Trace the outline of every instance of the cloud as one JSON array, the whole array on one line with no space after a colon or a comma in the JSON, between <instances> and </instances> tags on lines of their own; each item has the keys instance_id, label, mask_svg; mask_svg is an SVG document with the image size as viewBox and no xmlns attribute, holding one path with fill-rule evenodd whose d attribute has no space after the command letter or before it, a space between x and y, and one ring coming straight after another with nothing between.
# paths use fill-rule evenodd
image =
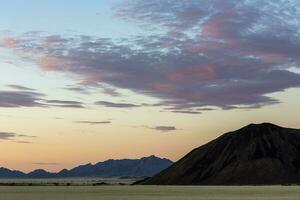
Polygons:
<instances>
[{"instance_id":1,"label":"cloud","mask_svg":"<svg viewBox=\"0 0 300 200\"><path fill-rule=\"evenodd\" d=\"M125 103L116 103L104 101L99 101L94 104L101 105L106 107L115 108L131 108L140 107L140 105Z\"/></svg>"},{"instance_id":2,"label":"cloud","mask_svg":"<svg viewBox=\"0 0 300 200\"><path fill-rule=\"evenodd\" d=\"M73 101L57 100L46 100L47 105L54 107L72 108L84 108L84 104L83 102Z\"/></svg>"},{"instance_id":3,"label":"cloud","mask_svg":"<svg viewBox=\"0 0 300 200\"><path fill-rule=\"evenodd\" d=\"M183 110L174 110L170 112L176 113L187 114L202 114L202 112L197 111Z\"/></svg>"},{"instance_id":4,"label":"cloud","mask_svg":"<svg viewBox=\"0 0 300 200\"><path fill-rule=\"evenodd\" d=\"M111 121L74 121L74 123L85 124L94 125L107 124L111 124Z\"/></svg>"},{"instance_id":5,"label":"cloud","mask_svg":"<svg viewBox=\"0 0 300 200\"><path fill-rule=\"evenodd\" d=\"M5 46L10 47L15 45L19 42L18 41L11 37L5 37L4 39L3 37L2 45L0 46Z\"/></svg>"},{"instance_id":6,"label":"cloud","mask_svg":"<svg viewBox=\"0 0 300 200\"><path fill-rule=\"evenodd\" d=\"M206 111L210 111L215 110L215 108L207 107L196 106L198 105L196 104L188 104L176 105L172 105L172 102L170 102L166 104L168 104L170 105L169 107L165 107L161 112L169 112L185 114L201 114Z\"/></svg>"},{"instance_id":7,"label":"cloud","mask_svg":"<svg viewBox=\"0 0 300 200\"><path fill-rule=\"evenodd\" d=\"M15 143L24 144L34 144L34 142L28 141L15 141Z\"/></svg>"},{"instance_id":8,"label":"cloud","mask_svg":"<svg viewBox=\"0 0 300 200\"><path fill-rule=\"evenodd\" d=\"M118 16L126 20L134 20L145 25L151 26L152 27L155 23L158 27L161 26L166 27L170 27L174 29L187 29L195 27L200 24L199 19L203 19L210 10L211 12L211 3L206 1L192 0L186 0L178 1L174 0L162 1L158 0L146 1L141 0L131 1L126 0L123 4L116 8Z\"/></svg>"},{"instance_id":9,"label":"cloud","mask_svg":"<svg viewBox=\"0 0 300 200\"><path fill-rule=\"evenodd\" d=\"M37 162L35 163L31 163L34 165L47 166L53 166L60 165L60 163L53 163L41 162Z\"/></svg>"},{"instance_id":10,"label":"cloud","mask_svg":"<svg viewBox=\"0 0 300 200\"><path fill-rule=\"evenodd\" d=\"M6 47L12 49L23 60L36 63L41 70L76 75L81 79L78 87L98 87L102 84L119 89L127 89L139 94L154 97L160 100L160 105L172 112L181 113L199 114L201 108L211 107L225 109L258 108L280 102L268 94L300 87L300 75L289 70L291 66L300 68L300 25L297 20L300 16L300 2L291 0L273 2L266 0L240 0L214 0L210 1L198 0L171 0L165 1L155 0L151 1L138 0L125 2L115 9L116 15L127 20L133 20L142 26L153 30L143 36L139 36L117 40L87 36L74 36L66 37L41 33L22 35L13 38L17 43ZM109 107L126 108L140 106L133 104L106 102L101 101L97 104Z\"/></svg>"},{"instance_id":11,"label":"cloud","mask_svg":"<svg viewBox=\"0 0 300 200\"><path fill-rule=\"evenodd\" d=\"M153 130L163 132L168 132L177 131L178 129L174 126L133 126L133 128L144 128Z\"/></svg>"},{"instance_id":12,"label":"cloud","mask_svg":"<svg viewBox=\"0 0 300 200\"><path fill-rule=\"evenodd\" d=\"M37 138L37 136L33 136L21 134L19 134L18 137L29 138Z\"/></svg>"},{"instance_id":13,"label":"cloud","mask_svg":"<svg viewBox=\"0 0 300 200\"><path fill-rule=\"evenodd\" d=\"M90 94L89 89L89 88L78 86L67 86L69 87L65 87L64 89L75 92L83 94Z\"/></svg>"},{"instance_id":14,"label":"cloud","mask_svg":"<svg viewBox=\"0 0 300 200\"><path fill-rule=\"evenodd\" d=\"M41 107L46 106L41 103L42 97L44 97L44 95L40 93L27 91L0 91L0 107L4 107L8 108L13 107Z\"/></svg>"},{"instance_id":15,"label":"cloud","mask_svg":"<svg viewBox=\"0 0 300 200\"><path fill-rule=\"evenodd\" d=\"M27 107L54 107L75 108L84 108L84 102L72 101L52 100L48 100L46 99L44 94L38 92L32 91L33 89L20 86L16 85L10 85L12 89L13 88L17 90L15 91L0 91L0 107L8 108Z\"/></svg>"},{"instance_id":16,"label":"cloud","mask_svg":"<svg viewBox=\"0 0 300 200\"><path fill-rule=\"evenodd\" d=\"M158 126L151 128L151 129L159 131L164 132L176 131L178 129L176 127L172 126Z\"/></svg>"},{"instance_id":17,"label":"cloud","mask_svg":"<svg viewBox=\"0 0 300 200\"><path fill-rule=\"evenodd\" d=\"M118 97L122 96L121 93L118 92L117 89L112 87L108 85L102 84L98 84L93 86L83 85L78 85L68 86L64 88L64 89L75 92L87 95L97 92L101 91L101 93L114 97Z\"/></svg>"},{"instance_id":18,"label":"cloud","mask_svg":"<svg viewBox=\"0 0 300 200\"><path fill-rule=\"evenodd\" d=\"M27 141L17 140L20 138L36 138L36 136L25 135L23 134L19 134L11 132L0 132L0 140L16 141L14 142L19 143L33 143L29 141Z\"/></svg>"},{"instance_id":19,"label":"cloud","mask_svg":"<svg viewBox=\"0 0 300 200\"><path fill-rule=\"evenodd\" d=\"M8 85L5 85L8 87L15 90L26 91L35 91L35 89L30 88L23 86L19 85L12 84Z\"/></svg>"},{"instance_id":20,"label":"cloud","mask_svg":"<svg viewBox=\"0 0 300 200\"><path fill-rule=\"evenodd\" d=\"M107 86L103 85L101 86L102 88L102 93L106 94L113 97L118 97L122 96L121 93L118 92L117 89Z\"/></svg>"},{"instance_id":21,"label":"cloud","mask_svg":"<svg viewBox=\"0 0 300 200\"><path fill-rule=\"evenodd\" d=\"M16 134L15 133L7 132L0 132L0 140L11 140L16 137Z\"/></svg>"}]
</instances>

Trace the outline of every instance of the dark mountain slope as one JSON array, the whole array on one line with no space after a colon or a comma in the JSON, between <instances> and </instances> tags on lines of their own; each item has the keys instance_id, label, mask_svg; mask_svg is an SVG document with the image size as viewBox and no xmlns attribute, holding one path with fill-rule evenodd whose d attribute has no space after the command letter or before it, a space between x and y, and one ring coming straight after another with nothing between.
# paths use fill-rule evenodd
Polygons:
<instances>
[{"instance_id":1,"label":"dark mountain slope","mask_svg":"<svg viewBox=\"0 0 300 200\"><path fill-rule=\"evenodd\" d=\"M300 130L294 129L284 128L268 123L261 124L251 124L236 131L225 134L218 138L194 150L167 169L143 183L159 185L163 184L176 185L236 185L259 184L279 184L300 183Z\"/></svg>"}]
</instances>

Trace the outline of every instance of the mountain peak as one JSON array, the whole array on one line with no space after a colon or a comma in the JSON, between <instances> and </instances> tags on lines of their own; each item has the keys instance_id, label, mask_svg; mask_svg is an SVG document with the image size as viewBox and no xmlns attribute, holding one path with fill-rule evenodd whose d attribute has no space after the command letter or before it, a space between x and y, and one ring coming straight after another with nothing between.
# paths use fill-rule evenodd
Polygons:
<instances>
[{"instance_id":1,"label":"mountain peak","mask_svg":"<svg viewBox=\"0 0 300 200\"><path fill-rule=\"evenodd\" d=\"M167 169L147 181L146 184L165 184L176 185L180 184L187 185L191 184L210 185L218 185L275 184L300 183L300 130L281 127L270 123L263 123L261 124L251 124L235 131L227 133L212 141L194 150Z\"/></svg>"},{"instance_id":2,"label":"mountain peak","mask_svg":"<svg viewBox=\"0 0 300 200\"><path fill-rule=\"evenodd\" d=\"M151 156L140 158L143 159L163 159L161 158L160 158L154 155L151 155Z\"/></svg>"},{"instance_id":3,"label":"mountain peak","mask_svg":"<svg viewBox=\"0 0 300 200\"><path fill-rule=\"evenodd\" d=\"M46 170L42 169L37 169L31 172L29 173L48 173Z\"/></svg>"},{"instance_id":4,"label":"mountain peak","mask_svg":"<svg viewBox=\"0 0 300 200\"><path fill-rule=\"evenodd\" d=\"M252 123L246 126L248 128L281 128L283 127L267 122L262 122L264 123L260 123L258 124Z\"/></svg>"},{"instance_id":5,"label":"mountain peak","mask_svg":"<svg viewBox=\"0 0 300 200\"><path fill-rule=\"evenodd\" d=\"M247 138L248 140L252 138L262 137L266 135L280 135L283 130L291 130L293 129L284 128L280 126L271 123L263 122L265 123L256 124L252 123L235 131L234 131L223 135L226 136L235 137L239 137L243 136Z\"/></svg>"},{"instance_id":6,"label":"mountain peak","mask_svg":"<svg viewBox=\"0 0 300 200\"><path fill-rule=\"evenodd\" d=\"M55 173L51 173L43 169L37 169L27 174L28 178L51 178L55 177Z\"/></svg>"}]
</instances>

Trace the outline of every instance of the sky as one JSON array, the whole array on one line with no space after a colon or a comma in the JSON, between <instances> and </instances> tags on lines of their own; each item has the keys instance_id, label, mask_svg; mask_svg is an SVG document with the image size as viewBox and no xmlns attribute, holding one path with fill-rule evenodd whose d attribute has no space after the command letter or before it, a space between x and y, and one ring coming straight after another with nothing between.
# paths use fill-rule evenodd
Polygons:
<instances>
[{"instance_id":1,"label":"sky","mask_svg":"<svg viewBox=\"0 0 300 200\"><path fill-rule=\"evenodd\" d=\"M193 149L223 134L251 123L271 122L286 127L300 128L299 114L300 74L300 2L296 0L180 0L87 0L83 1L59 0L43 1L33 0L2 0L0 11L0 147L1 154L0 166L27 172L40 168L56 172L64 168L71 168L79 164L94 163L108 159L134 158L155 155L176 161Z\"/></svg>"}]
</instances>

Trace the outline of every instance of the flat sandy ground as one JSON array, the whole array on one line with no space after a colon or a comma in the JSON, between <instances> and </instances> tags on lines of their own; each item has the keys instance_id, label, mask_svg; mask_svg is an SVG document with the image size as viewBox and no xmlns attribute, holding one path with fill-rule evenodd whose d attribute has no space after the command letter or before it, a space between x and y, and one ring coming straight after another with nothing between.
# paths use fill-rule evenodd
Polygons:
<instances>
[{"instance_id":1,"label":"flat sandy ground","mask_svg":"<svg viewBox=\"0 0 300 200\"><path fill-rule=\"evenodd\" d=\"M231 200L276 200L280 199L285 200L300 200L300 186L237 186L233 187L229 186L224 187L222 186L213 187L209 186L173 186L175 187L169 186L72 186L68 187L62 186L56 186L32 187L28 186L22 187L15 186L13 187L0 187L0 200L169 200L173 199L178 200L224 200L222 199Z\"/></svg>"}]
</instances>

